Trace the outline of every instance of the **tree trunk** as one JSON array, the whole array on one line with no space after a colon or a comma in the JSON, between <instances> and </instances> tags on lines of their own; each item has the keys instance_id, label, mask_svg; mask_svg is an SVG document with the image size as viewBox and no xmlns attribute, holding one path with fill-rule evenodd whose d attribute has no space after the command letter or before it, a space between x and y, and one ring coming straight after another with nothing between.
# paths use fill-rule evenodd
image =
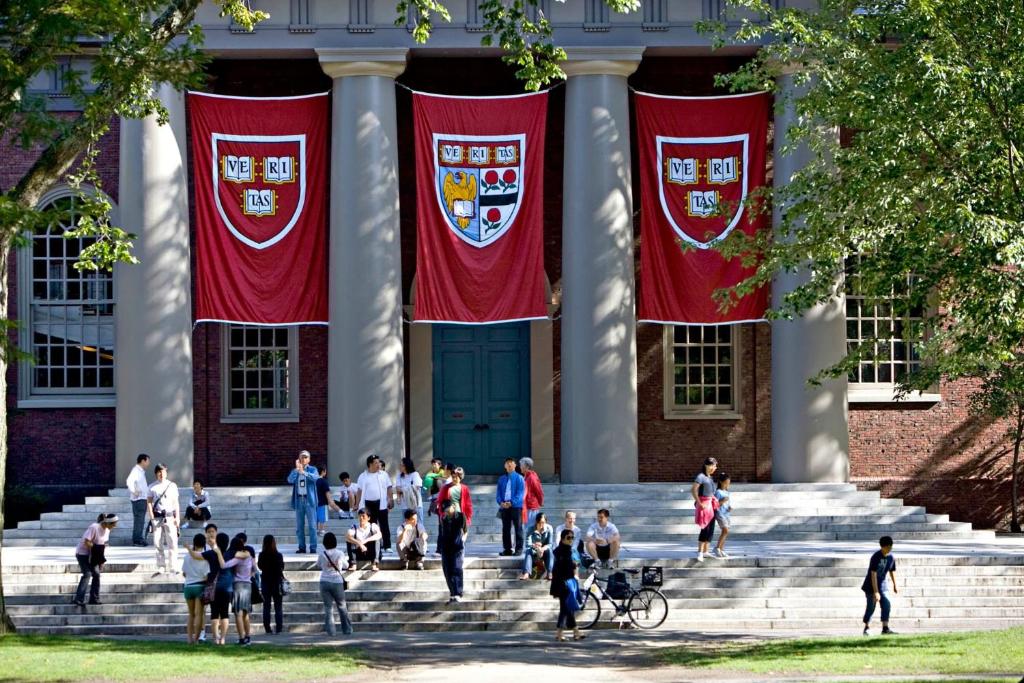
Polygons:
<instances>
[{"instance_id":1,"label":"tree trunk","mask_svg":"<svg viewBox=\"0 0 1024 683\"><path fill-rule=\"evenodd\" d=\"M2 553L4 517L3 513L4 495L6 476L6 461L8 449L7 434L7 404L6 397L7 393L6 374L8 363L6 358L0 353L0 553ZM6 320L8 311L8 261L10 254L10 240L5 237L0 240L0 320ZM3 590L2 573L2 556L0 556L0 635L15 632L15 627L7 612Z\"/></svg>"},{"instance_id":2,"label":"tree trunk","mask_svg":"<svg viewBox=\"0 0 1024 683\"><path fill-rule=\"evenodd\" d=\"M1022 442L1024 439L1024 406L1019 405L1017 418L1016 431L1014 442L1014 452L1011 469L1011 485L1012 501L1010 530L1014 533L1021 533L1021 528L1018 514L1019 506L1019 459Z\"/></svg>"}]
</instances>

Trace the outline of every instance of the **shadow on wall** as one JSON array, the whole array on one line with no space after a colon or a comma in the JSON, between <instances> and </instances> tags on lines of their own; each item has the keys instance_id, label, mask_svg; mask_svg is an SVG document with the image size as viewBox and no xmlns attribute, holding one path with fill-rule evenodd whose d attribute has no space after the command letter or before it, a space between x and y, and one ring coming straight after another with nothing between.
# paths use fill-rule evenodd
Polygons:
<instances>
[{"instance_id":1,"label":"shadow on wall","mask_svg":"<svg viewBox=\"0 0 1024 683\"><path fill-rule=\"evenodd\" d=\"M37 486L22 484L9 484L4 490L4 529L16 528L20 521L38 520L43 513L61 511L64 505L83 504L85 497L106 495L108 488L99 486L65 487Z\"/></svg>"},{"instance_id":2,"label":"shadow on wall","mask_svg":"<svg viewBox=\"0 0 1024 683\"><path fill-rule=\"evenodd\" d=\"M953 521L970 521L977 528L1008 529L1011 515L1011 481L1012 445L1003 436L1003 426L992 418L968 416L955 427L945 432L926 458L919 459L908 471L894 472L887 478L857 478L858 488L881 491L884 497L901 497L907 505L925 505L930 513L947 513Z\"/></svg>"}]
</instances>

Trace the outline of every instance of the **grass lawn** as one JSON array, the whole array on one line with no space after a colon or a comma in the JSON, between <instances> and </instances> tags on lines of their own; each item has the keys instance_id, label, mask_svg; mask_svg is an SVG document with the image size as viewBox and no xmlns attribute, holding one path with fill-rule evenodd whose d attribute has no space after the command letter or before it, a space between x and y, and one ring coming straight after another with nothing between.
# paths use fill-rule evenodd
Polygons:
<instances>
[{"instance_id":1,"label":"grass lawn","mask_svg":"<svg viewBox=\"0 0 1024 683\"><path fill-rule=\"evenodd\" d=\"M1024 627L997 631L928 634L885 637L880 636L766 641L755 643L725 643L719 646L709 643L662 649L657 655L661 663L700 669L721 669L765 674L774 673L820 673L850 675L955 674L1024 674Z\"/></svg>"},{"instance_id":2,"label":"grass lawn","mask_svg":"<svg viewBox=\"0 0 1024 683\"><path fill-rule=\"evenodd\" d=\"M354 672L362 666L361 654L349 648L299 646L254 645L246 648L230 645L219 647L208 645L191 646L180 642L94 639L53 636L15 636L0 637L0 681L54 681L87 680L122 681L244 679L255 682L313 680L338 677Z\"/></svg>"}]
</instances>

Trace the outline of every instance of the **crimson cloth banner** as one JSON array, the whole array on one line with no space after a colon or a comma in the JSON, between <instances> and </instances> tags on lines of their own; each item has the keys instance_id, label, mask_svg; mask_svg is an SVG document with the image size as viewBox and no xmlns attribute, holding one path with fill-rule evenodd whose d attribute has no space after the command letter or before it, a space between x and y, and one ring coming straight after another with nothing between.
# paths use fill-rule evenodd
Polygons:
<instances>
[{"instance_id":1,"label":"crimson cloth banner","mask_svg":"<svg viewBox=\"0 0 1024 683\"><path fill-rule=\"evenodd\" d=\"M770 99L767 93L718 97L668 97L637 93L635 100L641 188L641 238L640 321L687 324L733 323L763 320L769 301L766 287L742 298L724 313L712 296L714 290L733 286L753 273L754 268L744 268L739 258L727 260L711 247L735 229L751 235L769 226L768 218L759 212L752 220L748 212L750 194L766 183L765 158Z\"/></svg>"},{"instance_id":2,"label":"crimson cloth banner","mask_svg":"<svg viewBox=\"0 0 1024 683\"><path fill-rule=\"evenodd\" d=\"M417 261L414 321L421 322L488 323L547 318L543 261L543 155L547 107L547 93L505 97L463 98L414 93L417 207Z\"/></svg>"},{"instance_id":3,"label":"crimson cloth banner","mask_svg":"<svg viewBox=\"0 0 1024 683\"><path fill-rule=\"evenodd\" d=\"M196 322L227 322L272 325L328 323L326 248L326 229L328 94L278 98L241 98L190 92L188 99L191 128L196 214Z\"/></svg>"}]
</instances>

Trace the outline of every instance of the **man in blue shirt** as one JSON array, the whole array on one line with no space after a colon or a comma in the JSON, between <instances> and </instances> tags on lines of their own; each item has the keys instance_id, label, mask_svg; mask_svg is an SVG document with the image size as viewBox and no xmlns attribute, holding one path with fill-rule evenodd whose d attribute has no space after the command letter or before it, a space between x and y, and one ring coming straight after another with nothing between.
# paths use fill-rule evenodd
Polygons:
<instances>
[{"instance_id":1,"label":"man in blue shirt","mask_svg":"<svg viewBox=\"0 0 1024 683\"><path fill-rule=\"evenodd\" d=\"M304 449L295 461L295 467L288 476L287 480L292 486L291 506L296 512L296 533L298 544L298 553L306 553L306 532L307 528L310 544L310 552L315 554L317 550L316 515L317 499L315 483L319 477L317 469L310 465L310 453Z\"/></svg>"},{"instance_id":2,"label":"man in blue shirt","mask_svg":"<svg viewBox=\"0 0 1024 683\"><path fill-rule=\"evenodd\" d=\"M889 627L889 621L891 604L888 596L888 592L898 593L896 582L896 560L892 554L893 540L890 536L883 536L880 540L880 550L874 553L869 562L869 567L862 588L866 596L866 611L863 619L865 636L869 635L869 625L874 612L876 603L881 605L882 634L887 635L895 633Z\"/></svg>"},{"instance_id":3,"label":"man in blue shirt","mask_svg":"<svg viewBox=\"0 0 1024 683\"><path fill-rule=\"evenodd\" d=\"M514 470L516 463L514 458L506 458L504 463L505 473L499 479L496 491L496 498L502 523L502 534L503 550L499 555L504 556L520 555L523 551L524 543L522 517L525 493L525 478ZM514 526L515 532L515 550L512 549L511 531Z\"/></svg>"}]
</instances>

